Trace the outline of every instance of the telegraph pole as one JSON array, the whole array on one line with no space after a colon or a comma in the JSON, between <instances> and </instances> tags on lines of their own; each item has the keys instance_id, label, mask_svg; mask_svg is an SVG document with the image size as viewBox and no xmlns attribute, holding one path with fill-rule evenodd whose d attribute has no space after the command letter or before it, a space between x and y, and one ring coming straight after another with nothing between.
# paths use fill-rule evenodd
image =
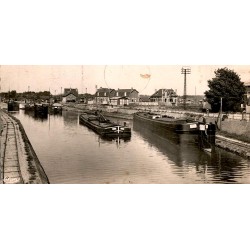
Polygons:
<instances>
[{"instance_id":1,"label":"telegraph pole","mask_svg":"<svg viewBox=\"0 0 250 250\"><path fill-rule=\"evenodd\" d=\"M0 67L0 103L2 101L1 94L1 64Z\"/></svg>"},{"instance_id":2,"label":"telegraph pole","mask_svg":"<svg viewBox=\"0 0 250 250\"><path fill-rule=\"evenodd\" d=\"M221 131L222 123L222 102L223 98L221 96L220 101L220 129Z\"/></svg>"},{"instance_id":3,"label":"telegraph pole","mask_svg":"<svg viewBox=\"0 0 250 250\"><path fill-rule=\"evenodd\" d=\"M184 103L184 109L186 109L186 76L187 74L191 74L191 68L189 67L182 67L181 72L181 74L184 74L184 93L183 97Z\"/></svg>"}]
</instances>

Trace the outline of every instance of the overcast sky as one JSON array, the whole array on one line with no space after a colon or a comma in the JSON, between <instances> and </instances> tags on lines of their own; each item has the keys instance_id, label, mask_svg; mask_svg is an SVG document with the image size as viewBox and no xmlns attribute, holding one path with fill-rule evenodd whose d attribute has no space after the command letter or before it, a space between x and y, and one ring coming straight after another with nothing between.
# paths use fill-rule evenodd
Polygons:
<instances>
[{"instance_id":1,"label":"overcast sky","mask_svg":"<svg viewBox=\"0 0 250 250\"><path fill-rule=\"evenodd\" d=\"M15 90L18 92L28 91L28 87L32 91L36 91L50 90L52 94L60 94L64 88L77 88L80 93L89 93L94 94L96 87L125 88L135 88L142 94L152 94L156 89L165 88L170 88L177 90L177 94L182 95L184 88L184 75L181 74L182 65L174 66L175 65L159 66L155 65L151 66L126 65L116 66L107 65L77 66L26 66L10 66L2 65L0 70L1 78L1 91L5 92L9 90ZM187 94L192 95L197 94L202 94L208 89L206 81L214 76L214 70L223 67L228 67L238 73L243 81L250 82L250 66L234 66L230 65L208 66L203 65L199 66L191 65L191 74L187 76ZM141 75L149 74L151 78L142 78Z\"/></svg>"}]
</instances>

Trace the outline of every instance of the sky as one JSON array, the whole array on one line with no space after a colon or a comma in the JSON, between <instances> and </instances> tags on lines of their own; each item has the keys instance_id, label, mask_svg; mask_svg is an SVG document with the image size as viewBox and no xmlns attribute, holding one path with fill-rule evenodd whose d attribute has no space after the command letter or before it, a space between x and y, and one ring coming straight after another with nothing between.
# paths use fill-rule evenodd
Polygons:
<instances>
[{"instance_id":1,"label":"sky","mask_svg":"<svg viewBox=\"0 0 250 250\"><path fill-rule=\"evenodd\" d=\"M163 88L171 88L177 91L177 95L183 95L184 89L184 76L181 72L182 65L147 65L143 66L139 65L65 65L58 66L40 65L21 65L17 66L13 65L2 65L0 69L1 85L1 91L6 92L9 90L16 90L17 92L32 91L41 91L50 90L52 94L61 94L64 88L77 88L79 93L86 93L94 94L96 89L102 87L107 87L116 89L129 88L133 88L138 90L140 94L152 95L154 91ZM227 67L233 70L240 75L242 81L246 82L250 82L250 66L245 65L240 66L226 65L189 65L192 73L187 75L187 95L203 95L208 88L207 81L214 77L214 70L223 67ZM144 78L140 75L150 75L150 78Z\"/></svg>"}]
</instances>

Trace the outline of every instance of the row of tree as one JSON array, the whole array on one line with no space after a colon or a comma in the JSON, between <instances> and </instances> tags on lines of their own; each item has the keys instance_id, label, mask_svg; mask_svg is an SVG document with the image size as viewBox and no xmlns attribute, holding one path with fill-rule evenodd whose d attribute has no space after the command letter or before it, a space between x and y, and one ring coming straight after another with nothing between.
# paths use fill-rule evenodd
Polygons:
<instances>
[{"instance_id":1,"label":"row of tree","mask_svg":"<svg viewBox=\"0 0 250 250\"><path fill-rule=\"evenodd\" d=\"M34 91L25 92L21 93L17 93L16 90L11 90L13 91L5 92L1 93L1 97L5 99L6 100L13 99L11 100L28 99L32 99L36 100L39 99L43 99L45 97L49 98L51 95L52 94L48 91L32 92Z\"/></svg>"}]
</instances>

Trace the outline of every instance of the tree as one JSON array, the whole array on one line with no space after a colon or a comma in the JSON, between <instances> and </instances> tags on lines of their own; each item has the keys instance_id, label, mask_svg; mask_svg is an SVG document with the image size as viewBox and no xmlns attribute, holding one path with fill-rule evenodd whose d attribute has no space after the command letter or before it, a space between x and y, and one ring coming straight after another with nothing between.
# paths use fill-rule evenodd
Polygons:
<instances>
[{"instance_id":1,"label":"tree","mask_svg":"<svg viewBox=\"0 0 250 250\"><path fill-rule=\"evenodd\" d=\"M9 98L14 99L16 98L17 94L16 90L13 90L9 92Z\"/></svg>"},{"instance_id":2,"label":"tree","mask_svg":"<svg viewBox=\"0 0 250 250\"><path fill-rule=\"evenodd\" d=\"M217 112L220 110L220 106L221 98L222 96L222 107L223 111L240 111L240 107L243 102L246 89L243 82L241 82L240 76L232 70L225 68L221 68L214 71L215 76L212 80L208 80L208 85L210 90L206 91L205 94L207 100L211 105L212 111Z\"/></svg>"}]
</instances>

